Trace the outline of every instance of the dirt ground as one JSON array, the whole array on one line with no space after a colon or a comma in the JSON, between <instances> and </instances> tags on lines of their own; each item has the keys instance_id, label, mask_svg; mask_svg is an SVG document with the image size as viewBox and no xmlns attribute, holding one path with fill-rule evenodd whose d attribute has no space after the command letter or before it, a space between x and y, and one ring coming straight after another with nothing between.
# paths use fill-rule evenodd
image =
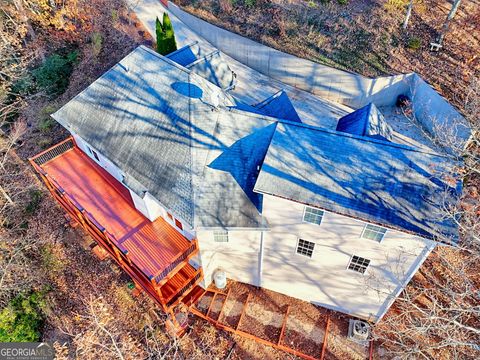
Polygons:
<instances>
[{"instance_id":1,"label":"dirt ground","mask_svg":"<svg viewBox=\"0 0 480 360\"><path fill-rule=\"evenodd\" d=\"M226 288L221 291L229 296L223 305L226 295L217 294L212 304L213 292L206 292L195 306L205 315L209 309L209 317L231 327L274 343L278 343L285 316L288 307L289 311L281 344L305 354L320 359L326 331L327 335L325 359L368 359L369 347L351 341L347 337L348 331L349 317L282 294L253 286L229 280ZM255 347L265 347L262 353L274 354L279 351L256 343ZM239 351L237 344L232 351L232 356ZM243 344L253 341L247 339L243 339ZM330 318L328 332L326 327L328 318ZM296 357L285 352L284 356ZM244 312L239 325L239 320L243 310ZM247 356L244 349L241 356ZM218 319L218 309L222 309ZM212 284L211 290L215 290ZM245 305L248 296L247 306Z\"/></svg>"}]
</instances>

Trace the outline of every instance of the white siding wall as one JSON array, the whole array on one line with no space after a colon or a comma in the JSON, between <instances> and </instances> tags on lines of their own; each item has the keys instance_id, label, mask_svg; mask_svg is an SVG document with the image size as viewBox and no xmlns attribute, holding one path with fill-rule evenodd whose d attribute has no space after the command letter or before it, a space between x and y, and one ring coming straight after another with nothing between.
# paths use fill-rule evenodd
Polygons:
<instances>
[{"instance_id":1,"label":"white siding wall","mask_svg":"<svg viewBox=\"0 0 480 360\"><path fill-rule=\"evenodd\" d=\"M152 222L156 220L158 217L162 217L164 219L169 223L179 232L190 240L191 240L195 237L195 233L186 223L186 222L178 218L177 218L182 224L182 229L178 228L174 220L171 220L167 215L167 211L151 194L147 192L142 198L132 191L130 190L131 195L136 209L139 211Z\"/></svg>"},{"instance_id":2,"label":"white siding wall","mask_svg":"<svg viewBox=\"0 0 480 360\"><path fill-rule=\"evenodd\" d=\"M422 263L434 245L433 242L389 229L381 242L360 238L365 223L343 216L326 212L320 226L303 222L304 205L271 196L264 196L263 211L268 220L272 231L265 233L264 246L264 257L262 286L286 294L363 318L375 320L381 315L392 298ZM372 260L365 275L346 269L352 255L356 255ZM314 242L315 246L312 259L295 253L298 238Z\"/></svg>"},{"instance_id":3,"label":"white siding wall","mask_svg":"<svg viewBox=\"0 0 480 360\"><path fill-rule=\"evenodd\" d=\"M132 198L135 208L145 216L146 218L150 219L148 209L145 203L144 199L143 199L134 192L133 191L129 189L130 194Z\"/></svg>"},{"instance_id":4,"label":"white siding wall","mask_svg":"<svg viewBox=\"0 0 480 360\"><path fill-rule=\"evenodd\" d=\"M87 155L98 164L102 167L115 178L121 182L122 182L124 177L124 173L120 169L104 156L96 149L90 145L84 140L77 135L73 133L71 133L78 147ZM100 161L96 160L89 150L89 147L96 152L100 160Z\"/></svg>"},{"instance_id":5,"label":"white siding wall","mask_svg":"<svg viewBox=\"0 0 480 360\"><path fill-rule=\"evenodd\" d=\"M259 261L261 232L257 231L243 231L237 230L228 232L229 238L229 242L214 242L213 230L200 230L196 232L199 243L202 264L205 276L205 285L211 284L213 273L217 268L221 268L226 271L228 278L238 281L255 285L259 285Z\"/></svg>"}]
</instances>

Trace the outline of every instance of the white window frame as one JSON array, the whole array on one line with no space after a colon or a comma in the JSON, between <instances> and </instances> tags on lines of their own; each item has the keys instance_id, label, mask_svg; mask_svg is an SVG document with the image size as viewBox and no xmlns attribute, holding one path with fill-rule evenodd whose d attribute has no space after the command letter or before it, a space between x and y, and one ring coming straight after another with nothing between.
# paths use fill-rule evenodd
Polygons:
<instances>
[{"instance_id":1,"label":"white window frame","mask_svg":"<svg viewBox=\"0 0 480 360\"><path fill-rule=\"evenodd\" d=\"M100 157L96 151L89 146L87 146L90 153L93 157L95 161L99 163L101 162Z\"/></svg>"},{"instance_id":2,"label":"white window frame","mask_svg":"<svg viewBox=\"0 0 480 360\"><path fill-rule=\"evenodd\" d=\"M216 243L229 243L229 235L228 231L224 230L214 230L213 233L213 241ZM226 241L217 241L216 239L216 235L222 236L226 238Z\"/></svg>"},{"instance_id":3,"label":"white window frame","mask_svg":"<svg viewBox=\"0 0 480 360\"><path fill-rule=\"evenodd\" d=\"M295 254L303 257L306 258L312 259L315 253L316 243L312 241L303 239L298 237L297 242L295 249ZM313 249L311 249L312 253L311 256L306 255L306 254L299 253L298 250L300 244L300 240L305 241L309 243L313 243Z\"/></svg>"},{"instance_id":4,"label":"white window frame","mask_svg":"<svg viewBox=\"0 0 480 360\"><path fill-rule=\"evenodd\" d=\"M373 241L380 243L384 240L386 233L387 235L388 230L387 228L377 225L366 223L362 230L360 238ZM368 226L372 226L383 229L386 231L382 234L382 238L380 240L372 239L365 237L364 238L365 230L366 232ZM377 233L378 235L378 233L376 230L368 229L369 231L373 231Z\"/></svg>"},{"instance_id":5,"label":"white window frame","mask_svg":"<svg viewBox=\"0 0 480 360\"><path fill-rule=\"evenodd\" d=\"M321 209L310 206L305 205L304 207L302 219L302 222L313 225L319 226L322 224L324 216L325 216L325 211ZM323 212L322 213L319 224L311 222L305 220L305 215L307 211L308 208L316 210Z\"/></svg>"},{"instance_id":6,"label":"white window frame","mask_svg":"<svg viewBox=\"0 0 480 360\"><path fill-rule=\"evenodd\" d=\"M346 268L347 270L361 275L365 275L368 272L372 262L372 260L358 255L352 254ZM357 257L366 260L370 261L369 262L363 273L349 268L352 262L354 257ZM358 266L360 265L355 265Z\"/></svg>"}]
</instances>

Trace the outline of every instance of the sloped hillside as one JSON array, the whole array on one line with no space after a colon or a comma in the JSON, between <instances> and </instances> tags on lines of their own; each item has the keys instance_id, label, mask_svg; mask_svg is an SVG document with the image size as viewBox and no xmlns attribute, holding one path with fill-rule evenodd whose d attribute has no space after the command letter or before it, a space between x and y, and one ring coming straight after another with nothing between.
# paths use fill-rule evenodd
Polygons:
<instances>
[{"instance_id":1,"label":"sloped hillside","mask_svg":"<svg viewBox=\"0 0 480 360\"><path fill-rule=\"evenodd\" d=\"M402 25L405 17L408 0L206 0L202 1L188 0L174 1L185 10L212 23L280 50L325 64L359 73L368 76L374 76L415 71L451 101L460 108L473 78L480 74L480 3L476 0L462 2L445 38L444 47L440 52L430 52L430 43L435 40L451 7L451 2L447 0L415 0L412 14L407 28L403 30Z\"/></svg>"}]
</instances>

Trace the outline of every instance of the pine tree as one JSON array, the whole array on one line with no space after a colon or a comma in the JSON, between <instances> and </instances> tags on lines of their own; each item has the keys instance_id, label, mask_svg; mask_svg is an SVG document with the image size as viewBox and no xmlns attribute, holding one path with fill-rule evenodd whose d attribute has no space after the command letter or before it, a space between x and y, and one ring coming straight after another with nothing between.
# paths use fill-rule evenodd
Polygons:
<instances>
[{"instance_id":1,"label":"pine tree","mask_svg":"<svg viewBox=\"0 0 480 360\"><path fill-rule=\"evenodd\" d=\"M176 50L177 49L173 27L167 13L163 13L163 25L157 17L156 20L156 38L157 46L156 48L157 52L163 55L166 55Z\"/></svg>"},{"instance_id":2,"label":"pine tree","mask_svg":"<svg viewBox=\"0 0 480 360\"><path fill-rule=\"evenodd\" d=\"M164 55L166 54L165 41L166 38L165 33L163 26L158 17L156 19L156 51L160 54Z\"/></svg>"},{"instance_id":3,"label":"pine tree","mask_svg":"<svg viewBox=\"0 0 480 360\"><path fill-rule=\"evenodd\" d=\"M163 18L163 28L164 28L167 40L166 41L167 45L166 45L168 53L170 53L176 50L177 50L177 48L174 31L173 26L169 17L167 13L165 12L164 11Z\"/></svg>"}]
</instances>

